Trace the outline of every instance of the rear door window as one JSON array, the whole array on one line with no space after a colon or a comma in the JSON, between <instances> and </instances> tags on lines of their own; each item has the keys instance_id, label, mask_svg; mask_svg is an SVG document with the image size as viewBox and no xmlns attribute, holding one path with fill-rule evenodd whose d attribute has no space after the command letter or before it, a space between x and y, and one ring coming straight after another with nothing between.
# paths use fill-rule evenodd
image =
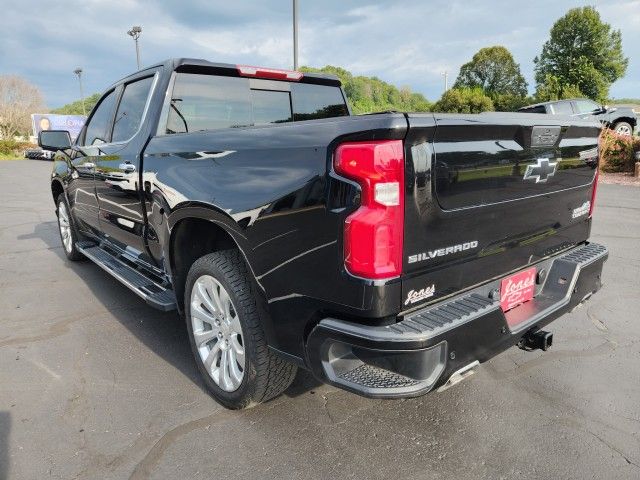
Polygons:
<instances>
[{"instance_id":1,"label":"rear door window","mask_svg":"<svg viewBox=\"0 0 640 480\"><path fill-rule=\"evenodd\" d=\"M140 126L147 101L150 92L154 77L148 77L143 79L135 81L126 85L118 107L114 123L112 138L112 142L118 142L125 141L133 137L138 130Z\"/></svg>"}]
</instances>

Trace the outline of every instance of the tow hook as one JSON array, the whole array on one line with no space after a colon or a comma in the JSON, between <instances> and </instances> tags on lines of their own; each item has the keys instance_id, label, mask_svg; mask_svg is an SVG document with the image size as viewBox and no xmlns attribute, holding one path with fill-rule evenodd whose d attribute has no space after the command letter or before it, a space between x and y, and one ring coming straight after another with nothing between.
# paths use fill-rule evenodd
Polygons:
<instances>
[{"instance_id":1,"label":"tow hook","mask_svg":"<svg viewBox=\"0 0 640 480\"><path fill-rule=\"evenodd\" d=\"M530 331L525 334L522 338L518 344L518 347L522 349L527 351L531 351L537 349L541 350L546 351L551 347L553 340L553 333L541 330L536 331Z\"/></svg>"}]
</instances>

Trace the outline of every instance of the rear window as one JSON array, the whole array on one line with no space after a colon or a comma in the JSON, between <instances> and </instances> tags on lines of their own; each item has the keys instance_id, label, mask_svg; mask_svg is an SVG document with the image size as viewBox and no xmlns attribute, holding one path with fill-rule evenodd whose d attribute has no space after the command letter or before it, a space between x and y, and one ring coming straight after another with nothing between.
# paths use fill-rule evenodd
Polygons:
<instances>
[{"instance_id":1,"label":"rear window","mask_svg":"<svg viewBox=\"0 0 640 480\"><path fill-rule=\"evenodd\" d=\"M546 108L542 105L538 105L540 106L522 108L518 111L525 113L538 113L542 114L546 113Z\"/></svg>"},{"instance_id":2,"label":"rear window","mask_svg":"<svg viewBox=\"0 0 640 480\"><path fill-rule=\"evenodd\" d=\"M340 87L320 85L270 81L266 80L187 73L177 73L170 102L166 128L167 134L226 128L234 128L349 115Z\"/></svg>"},{"instance_id":3,"label":"rear window","mask_svg":"<svg viewBox=\"0 0 640 480\"><path fill-rule=\"evenodd\" d=\"M343 116L349 115L341 89L340 88L331 86L308 84L292 84L294 116L294 120L298 121Z\"/></svg>"},{"instance_id":4,"label":"rear window","mask_svg":"<svg viewBox=\"0 0 640 480\"><path fill-rule=\"evenodd\" d=\"M252 124L252 116L249 83L249 79L191 74L177 73L168 114L166 133L179 133L203 130L244 126Z\"/></svg>"},{"instance_id":5,"label":"rear window","mask_svg":"<svg viewBox=\"0 0 640 480\"><path fill-rule=\"evenodd\" d=\"M251 89L251 99L253 114L252 123L256 125L274 123L283 123L292 121L290 93L285 91L278 91Z\"/></svg>"}]
</instances>

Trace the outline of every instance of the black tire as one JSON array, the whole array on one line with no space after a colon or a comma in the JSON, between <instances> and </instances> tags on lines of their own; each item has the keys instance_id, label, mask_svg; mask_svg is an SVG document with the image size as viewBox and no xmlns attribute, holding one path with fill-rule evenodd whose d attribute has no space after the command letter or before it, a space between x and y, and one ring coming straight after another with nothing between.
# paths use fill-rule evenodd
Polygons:
<instances>
[{"instance_id":1,"label":"black tire","mask_svg":"<svg viewBox=\"0 0 640 480\"><path fill-rule=\"evenodd\" d=\"M185 297L185 315L191 348L201 375L209 391L218 402L229 409L243 409L265 402L278 396L290 386L297 372L297 366L286 361L271 351L268 347L251 284L251 278L244 261L238 250L225 250L206 255L197 260L190 269L186 280ZM192 320L191 305L192 291L197 280L203 276L211 276L221 284L228 293L242 328L242 339L245 361L242 381L235 391L225 391L215 382L205 366L195 342Z\"/></svg>"},{"instance_id":2,"label":"black tire","mask_svg":"<svg viewBox=\"0 0 640 480\"><path fill-rule=\"evenodd\" d=\"M80 238L70 209L64 193L62 193L57 198L56 207L57 205L56 211L58 219L58 229L65 256L71 261L80 261L85 259L84 255L76 248L76 244ZM65 243L65 239L63 233L63 229L61 225L61 208L66 212L66 217L68 220L68 232L70 236L70 243Z\"/></svg>"},{"instance_id":3,"label":"black tire","mask_svg":"<svg viewBox=\"0 0 640 480\"><path fill-rule=\"evenodd\" d=\"M628 122L620 121L622 122L617 122L612 126L612 130L616 133L622 135L633 135L633 128Z\"/></svg>"}]
</instances>

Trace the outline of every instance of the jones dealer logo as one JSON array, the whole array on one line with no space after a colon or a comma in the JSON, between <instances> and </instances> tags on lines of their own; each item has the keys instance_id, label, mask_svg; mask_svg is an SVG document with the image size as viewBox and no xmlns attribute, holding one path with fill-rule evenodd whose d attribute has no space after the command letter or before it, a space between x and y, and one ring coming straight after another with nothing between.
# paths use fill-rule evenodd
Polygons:
<instances>
[{"instance_id":1,"label":"jones dealer logo","mask_svg":"<svg viewBox=\"0 0 640 480\"><path fill-rule=\"evenodd\" d=\"M580 206L572 210L572 219L575 219L588 214L590 209L591 203L590 201L586 201Z\"/></svg>"},{"instance_id":2,"label":"jones dealer logo","mask_svg":"<svg viewBox=\"0 0 640 480\"><path fill-rule=\"evenodd\" d=\"M435 294L435 283L429 287L426 287L418 291L414 290L409 290L407 298L404 303L406 305L412 304L431 297Z\"/></svg>"}]
</instances>

